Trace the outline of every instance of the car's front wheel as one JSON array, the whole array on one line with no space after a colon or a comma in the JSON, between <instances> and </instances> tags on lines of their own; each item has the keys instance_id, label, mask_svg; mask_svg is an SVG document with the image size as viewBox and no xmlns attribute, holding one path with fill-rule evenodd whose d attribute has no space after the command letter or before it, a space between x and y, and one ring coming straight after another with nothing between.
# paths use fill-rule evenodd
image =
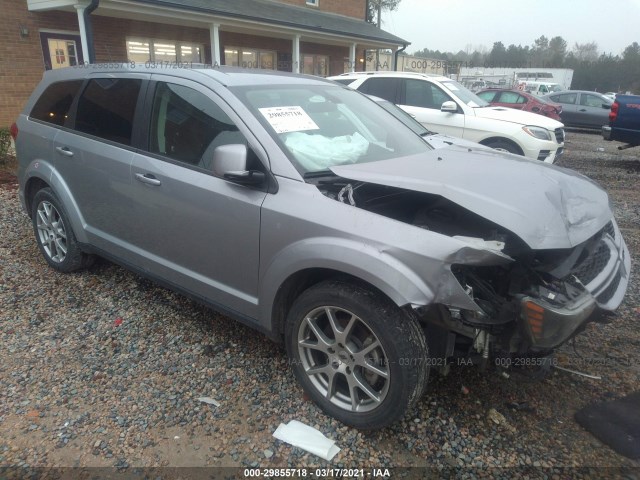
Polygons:
<instances>
[{"instance_id":1,"label":"car's front wheel","mask_svg":"<svg viewBox=\"0 0 640 480\"><path fill-rule=\"evenodd\" d=\"M36 193L32 203L32 222L39 249L50 266L61 272L69 272L88 267L93 261L93 257L81 251L66 215L57 197L50 188L43 188Z\"/></svg>"},{"instance_id":2,"label":"car's front wheel","mask_svg":"<svg viewBox=\"0 0 640 480\"><path fill-rule=\"evenodd\" d=\"M287 350L296 376L312 399L328 414L346 424L363 429L381 428L398 420L416 403L423 391L428 377L427 347L423 331L416 320L378 293L356 285L339 281L326 281L310 288L299 296L288 315L285 334Z\"/></svg>"},{"instance_id":3,"label":"car's front wheel","mask_svg":"<svg viewBox=\"0 0 640 480\"><path fill-rule=\"evenodd\" d=\"M499 139L495 139L482 144L488 147L500 151L519 155L523 155L523 153L518 147L518 146L508 141Z\"/></svg>"}]
</instances>

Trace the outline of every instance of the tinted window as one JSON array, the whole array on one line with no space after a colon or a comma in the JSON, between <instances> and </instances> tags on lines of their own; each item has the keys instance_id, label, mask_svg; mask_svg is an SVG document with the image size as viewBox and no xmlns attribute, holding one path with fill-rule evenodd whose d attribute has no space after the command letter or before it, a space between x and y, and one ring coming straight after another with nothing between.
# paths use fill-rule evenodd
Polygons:
<instances>
[{"instance_id":1,"label":"tinted window","mask_svg":"<svg viewBox=\"0 0 640 480\"><path fill-rule=\"evenodd\" d=\"M422 108L440 109L443 103L451 99L438 87L428 82L419 80L407 79L406 81L405 99L404 104L409 106L424 107Z\"/></svg>"},{"instance_id":2,"label":"tinted window","mask_svg":"<svg viewBox=\"0 0 640 480\"><path fill-rule=\"evenodd\" d=\"M209 169L214 149L220 145L246 143L245 139L231 119L209 98L203 94L190 88L174 84L158 83L154 98L152 118L151 122L149 151L183 162Z\"/></svg>"},{"instance_id":3,"label":"tinted window","mask_svg":"<svg viewBox=\"0 0 640 480\"><path fill-rule=\"evenodd\" d=\"M127 145L131 144L134 114L142 81L135 79L96 79L90 81L80 98L78 104L75 125L76 130L109 140Z\"/></svg>"},{"instance_id":4,"label":"tinted window","mask_svg":"<svg viewBox=\"0 0 640 480\"><path fill-rule=\"evenodd\" d=\"M82 80L72 81L55 83L49 86L38 99L31 112L30 117L39 120L62 126L66 120L70 108L77 92L82 84Z\"/></svg>"},{"instance_id":5,"label":"tinted window","mask_svg":"<svg viewBox=\"0 0 640 480\"><path fill-rule=\"evenodd\" d=\"M575 104L577 99L577 94L575 93L568 93L564 94L561 94L552 96L553 101L560 103L567 104Z\"/></svg>"},{"instance_id":6,"label":"tinted window","mask_svg":"<svg viewBox=\"0 0 640 480\"><path fill-rule=\"evenodd\" d=\"M365 81L358 90L364 93L378 97L389 101L393 103L397 103L397 95L398 79L394 78L389 78L381 77L379 78L372 78Z\"/></svg>"}]
</instances>

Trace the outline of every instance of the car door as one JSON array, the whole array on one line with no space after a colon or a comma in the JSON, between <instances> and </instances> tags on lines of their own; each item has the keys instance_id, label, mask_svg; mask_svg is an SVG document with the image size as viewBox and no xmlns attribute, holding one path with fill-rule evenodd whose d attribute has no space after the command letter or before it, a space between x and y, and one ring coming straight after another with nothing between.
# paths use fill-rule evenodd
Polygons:
<instances>
[{"instance_id":1,"label":"car door","mask_svg":"<svg viewBox=\"0 0 640 480\"><path fill-rule=\"evenodd\" d=\"M604 108L603 105L609 105L608 101L598 95L582 92L579 97L579 104L577 107L577 113L579 116L580 125L589 127L600 128L604 125L607 125L609 121L608 116L610 112L610 108Z\"/></svg>"},{"instance_id":2,"label":"car door","mask_svg":"<svg viewBox=\"0 0 640 480\"><path fill-rule=\"evenodd\" d=\"M465 115L460 110L455 113L441 111L441 107L444 102L452 101L457 104L454 99L438 86L426 80L420 79L401 78L401 84L399 106L410 114L428 129L437 133L464 138L465 130Z\"/></svg>"},{"instance_id":3,"label":"car door","mask_svg":"<svg viewBox=\"0 0 640 480\"><path fill-rule=\"evenodd\" d=\"M561 115L562 123L568 126L580 124L580 119L577 111L578 107L578 92L568 92L551 96L552 101L556 103L562 104L562 111Z\"/></svg>"},{"instance_id":4,"label":"car door","mask_svg":"<svg viewBox=\"0 0 640 480\"><path fill-rule=\"evenodd\" d=\"M55 165L75 201L75 207L82 217L89 241L95 246L108 252L113 252L127 228L124 220L129 213L133 199L130 187L130 171L134 148L134 124L141 111L144 91L150 74L123 74L116 78L103 75L90 76L85 84L67 123L71 127L59 131L54 140Z\"/></svg>"},{"instance_id":5,"label":"car door","mask_svg":"<svg viewBox=\"0 0 640 480\"><path fill-rule=\"evenodd\" d=\"M214 175L211 163L215 147L231 144L246 144L249 148L249 159L255 169L267 171L266 153L228 105L202 84L154 74L147 100L148 142L144 150L134 155L130 174L136 199L131 206L129 242L138 250L140 265L155 276L216 304L223 305L251 318L257 318L257 295L259 254L260 211L267 189L242 186Z\"/></svg>"}]
</instances>

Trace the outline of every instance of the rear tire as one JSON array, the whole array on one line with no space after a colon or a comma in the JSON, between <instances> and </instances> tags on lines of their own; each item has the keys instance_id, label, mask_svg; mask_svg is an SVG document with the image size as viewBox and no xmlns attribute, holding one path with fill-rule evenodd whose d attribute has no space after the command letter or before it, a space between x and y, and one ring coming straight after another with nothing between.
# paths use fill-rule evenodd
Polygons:
<instances>
[{"instance_id":1,"label":"rear tire","mask_svg":"<svg viewBox=\"0 0 640 480\"><path fill-rule=\"evenodd\" d=\"M75 236L71 228L68 218L57 197L50 188L43 188L35 194L32 204L32 224L39 249L49 265L60 272L71 272L89 267L94 262L94 257L81 251Z\"/></svg>"},{"instance_id":2,"label":"rear tire","mask_svg":"<svg viewBox=\"0 0 640 480\"><path fill-rule=\"evenodd\" d=\"M377 292L342 281L326 281L309 288L296 299L288 315L285 328L286 348L296 376L306 392L324 412L344 423L360 429L378 429L398 421L419 399L427 382L429 370L427 346L423 330L415 319Z\"/></svg>"}]
</instances>

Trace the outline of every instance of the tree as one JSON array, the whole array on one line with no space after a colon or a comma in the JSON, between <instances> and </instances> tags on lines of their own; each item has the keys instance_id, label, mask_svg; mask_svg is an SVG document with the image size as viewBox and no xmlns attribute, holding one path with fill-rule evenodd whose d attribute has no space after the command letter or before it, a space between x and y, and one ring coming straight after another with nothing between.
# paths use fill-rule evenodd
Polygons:
<instances>
[{"instance_id":1,"label":"tree","mask_svg":"<svg viewBox=\"0 0 640 480\"><path fill-rule=\"evenodd\" d=\"M597 61L599 56L598 47L596 42L591 42L580 44L576 42L573 49L574 56L578 61L583 62L593 62Z\"/></svg>"},{"instance_id":2,"label":"tree","mask_svg":"<svg viewBox=\"0 0 640 480\"><path fill-rule=\"evenodd\" d=\"M378 14L379 9L382 11L393 11L397 9L401 0L367 0L367 21L370 23L381 23Z\"/></svg>"},{"instance_id":3,"label":"tree","mask_svg":"<svg viewBox=\"0 0 640 480\"><path fill-rule=\"evenodd\" d=\"M567 52L567 43L561 36L557 36L552 38L549 42L549 59L552 67L558 67L562 66L566 56Z\"/></svg>"},{"instance_id":4,"label":"tree","mask_svg":"<svg viewBox=\"0 0 640 480\"><path fill-rule=\"evenodd\" d=\"M622 55L625 62L640 62L640 46L637 41L632 43L632 44L625 48Z\"/></svg>"},{"instance_id":5,"label":"tree","mask_svg":"<svg viewBox=\"0 0 640 480\"><path fill-rule=\"evenodd\" d=\"M505 66L507 59L507 50L502 42L495 42L491 51L488 57L488 63L496 67Z\"/></svg>"}]
</instances>

